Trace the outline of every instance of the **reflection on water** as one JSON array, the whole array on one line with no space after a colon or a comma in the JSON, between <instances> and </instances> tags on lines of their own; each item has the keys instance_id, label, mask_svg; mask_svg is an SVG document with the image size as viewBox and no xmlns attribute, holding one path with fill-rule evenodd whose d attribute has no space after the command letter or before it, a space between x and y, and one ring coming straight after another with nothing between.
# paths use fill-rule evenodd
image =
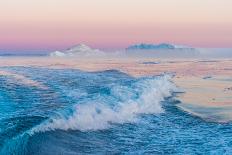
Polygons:
<instances>
[{"instance_id":1,"label":"reflection on water","mask_svg":"<svg viewBox=\"0 0 232 155\"><path fill-rule=\"evenodd\" d=\"M181 86L185 91L185 93L179 95L180 100L184 103L179 104L178 106L183 109L191 113L211 121L227 122L231 120L232 120L232 92L230 89L232 85L232 81L231 83L232 78L230 77L217 76L213 76L209 78L195 77L186 77L180 80L176 79L176 81L177 85Z\"/></svg>"}]
</instances>

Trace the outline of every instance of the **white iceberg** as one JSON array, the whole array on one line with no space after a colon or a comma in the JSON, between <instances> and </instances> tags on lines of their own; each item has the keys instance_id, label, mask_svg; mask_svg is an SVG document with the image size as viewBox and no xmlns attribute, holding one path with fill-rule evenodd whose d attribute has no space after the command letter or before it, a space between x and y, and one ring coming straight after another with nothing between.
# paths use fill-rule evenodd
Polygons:
<instances>
[{"instance_id":1,"label":"white iceberg","mask_svg":"<svg viewBox=\"0 0 232 155\"><path fill-rule=\"evenodd\" d=\"M128 50L158 50L167 49L171 50L180 49L194 49L194 48L186 46L181 45L177 45L165 43L157 44L152 44L140 43L142 44L138 44L132 45L125 49Z\"/></svg>"},{"instance_id":2,"label":"white iceberg","mask_svg":"<svg viewBox=\"0 0 232 155\"><path fill-rule=\"evenodd\" d=\"M95 57L102 56L106 54L104 52L97 49L93 49L84 44L79 44L77 45L72 47L67 49L68 50L61 51L63 52L59 51L56 51L49 54L50 56L57 57L93 57L91 56Z\"/></svg>"},{"instance_id":3,"label":"white iceberg","mask_svg":"<svg viewBox=\"0 0 232 155\"><path fill-rule=\"evenodd\" d=\"M64 57L66 54L62 52L58 51L55 51L49 54L51 57Z\"/></svg>"}]
</instances>

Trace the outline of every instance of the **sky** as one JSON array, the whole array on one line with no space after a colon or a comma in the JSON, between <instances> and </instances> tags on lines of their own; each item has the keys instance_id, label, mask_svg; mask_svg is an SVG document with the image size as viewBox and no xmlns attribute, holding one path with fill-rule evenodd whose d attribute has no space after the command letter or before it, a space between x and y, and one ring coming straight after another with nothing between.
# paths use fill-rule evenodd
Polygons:
<instances>
[{"instance_id":1,"label":"sky","mask_svg":"<svg viewBox=\"0 0 232 155\"><path fill-rule=\"evenodd\" d=\"M60 49L64 49L79 43L83 43L95 48L105 49L118 48L124 48L131 44L140 43L163 43L163 42L188 45L194 47L232 47L232 0L0 0L0 49L11 50L38 50L43 49L47 50Z\"/></svg>"}]
</instances>

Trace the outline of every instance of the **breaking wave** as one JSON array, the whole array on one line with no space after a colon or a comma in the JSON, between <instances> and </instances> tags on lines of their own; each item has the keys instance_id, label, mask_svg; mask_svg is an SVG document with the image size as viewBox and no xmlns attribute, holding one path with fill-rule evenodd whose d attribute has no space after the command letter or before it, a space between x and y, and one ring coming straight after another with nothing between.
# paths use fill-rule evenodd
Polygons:
<instances>
[{"instance_id":1,"label":"breaking wave","mask_svg":"<svg viewBox=\"0 0 232 155\"><path fill-rule=\"evenodd\" d=\"M170 81L171 77L167 75L163 76L148 78L143 78L130 85L126 86L118 85L116 84L112 85L108 93L109 96L99 96L92 100L83 103L77 104L73 106L71 112L59 114L58 116L51 118L33 129L32 128L31 135L35 132L42 132L59 129L60 130L82 130L80 131L105 129L110 128L112 124L116 124L129 123L137 121L138 114L155 114L162 113L163 111L161 103L165 98L171 96L171 93L177 89L175 85Z\"/></svg>"}]
</instances>

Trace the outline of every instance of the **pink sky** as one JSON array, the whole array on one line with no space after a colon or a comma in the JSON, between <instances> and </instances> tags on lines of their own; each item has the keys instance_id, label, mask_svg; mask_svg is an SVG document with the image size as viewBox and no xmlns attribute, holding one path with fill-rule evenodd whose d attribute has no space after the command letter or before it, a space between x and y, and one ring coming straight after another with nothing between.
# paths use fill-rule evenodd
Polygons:
<instances>
[{"instance_id":1,"label":"pink sky","mask_svg":"<svg viewBox=\"0 0 232 155\"><path fill-rule=\"evenodd\" d=\"M178 44L184 44L196 47L232 47L232 0L0 0L0 49L15 50L46 49L61 49L66 48L75 44L84 43L96 48L124 48L131 44L143 42L152 43L159 43L166 42Z\"/></svg>"}]
</instances>

